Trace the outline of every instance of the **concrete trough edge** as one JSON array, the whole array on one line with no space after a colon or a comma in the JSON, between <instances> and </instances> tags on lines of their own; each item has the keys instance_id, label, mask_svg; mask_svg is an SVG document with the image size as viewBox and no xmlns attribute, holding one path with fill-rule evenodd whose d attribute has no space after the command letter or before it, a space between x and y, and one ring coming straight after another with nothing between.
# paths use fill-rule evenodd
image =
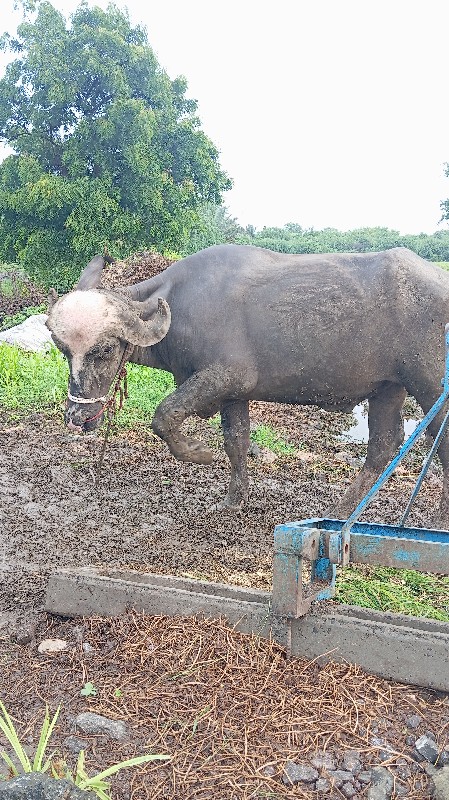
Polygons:
<instances>
[{"instance_id":1,"label":"concrete trough edge","mask_svg":"<svg viewBox=\"0 0 449 800\"><path fill-rule=\"evenodd\" d=\"M271 594L267 592L227 585L180 578L172 576L126 571L85 569L60 569L49 577L45 609L52 614L68 617L99 615L104 616L118 616L130 608L142 610L151 615L223 617L239 631L264 637L272 636L282 647L290 644L292 655L318 660L322 663L332 660L357 664L367 672L398 681L449 692L449 623L445 623L331 603L316 604L307 616L289 622L274 617L271 612Z\"/></svg>"}]
</instances>

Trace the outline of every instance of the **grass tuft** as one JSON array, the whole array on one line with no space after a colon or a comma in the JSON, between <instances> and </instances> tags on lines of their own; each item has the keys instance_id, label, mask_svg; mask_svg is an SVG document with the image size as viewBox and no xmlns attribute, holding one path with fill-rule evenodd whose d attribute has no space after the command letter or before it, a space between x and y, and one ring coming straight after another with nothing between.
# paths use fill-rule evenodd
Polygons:
<instances>
[{"instance_id":1,"label":"grass tuft","mask_svg":"<svg viewBox=\"0 0 449 800\"><path fill-rule=\"evenodd\" d=\"M339 602L371 608L449 622L449 578L421 573L411 570L402 570L386 567L350 566L338 572L336 598Z\"/></svg>"}]
</instances>

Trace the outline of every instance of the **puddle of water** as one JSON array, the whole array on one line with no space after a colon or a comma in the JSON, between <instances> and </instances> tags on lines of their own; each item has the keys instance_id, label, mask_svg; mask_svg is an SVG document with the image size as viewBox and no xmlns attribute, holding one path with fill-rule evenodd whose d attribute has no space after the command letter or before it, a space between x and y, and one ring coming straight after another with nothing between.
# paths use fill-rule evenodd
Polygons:
<instances>
[{"instance_id":1,"label":"puddle of water","mask_svg":"<svg viewBox=\"0 0 449 800\"><path fill-rule=\"evenodd\" d=\"M369 438L368 419L368 408L366 404L362 403L355 407L352 413L356 419L356 424L351 427L341 435L340 439L347 442L360 443L367 443ZM412 418L408 418L404 420L404 431L406 440L412 434L420 421Z\"/></svg>"}]
</instances>

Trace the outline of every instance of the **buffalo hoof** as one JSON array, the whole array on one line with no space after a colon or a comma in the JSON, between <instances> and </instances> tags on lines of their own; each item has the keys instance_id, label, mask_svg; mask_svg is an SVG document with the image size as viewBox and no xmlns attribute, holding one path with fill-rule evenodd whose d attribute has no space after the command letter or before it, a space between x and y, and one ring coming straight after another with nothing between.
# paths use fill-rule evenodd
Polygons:
<instances>
[{"instance_id":1,"label":"buffalo hoof","mask_svg":"<svg viewBox=\"0 0 449 800\"><path fill-rule=\"evenodd\" d=\"M218 504L217 503L216 510L219 511L238 512L242 510L245 504L245 499L237 500L228 496Z\"/></svg>"},{"instance_id":2,"label":"buffalo hoof","mask_svg":"<svg viewBox=\"0 0 449 800\"><path fill-rule=\"evenodd\" d=\"M174 451L172 451L174 456L180 461L205 465L210 465L214 459L214 452L200 441L196 440L190 440L188 444Z\"/></svg>"}]
</instances>

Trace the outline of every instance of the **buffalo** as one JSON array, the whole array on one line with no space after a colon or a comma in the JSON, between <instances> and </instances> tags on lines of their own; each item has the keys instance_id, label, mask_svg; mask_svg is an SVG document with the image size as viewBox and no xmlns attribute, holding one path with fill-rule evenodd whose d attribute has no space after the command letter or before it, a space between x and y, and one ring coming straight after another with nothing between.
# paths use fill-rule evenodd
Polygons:
<instances>
[{"instance_id":1,"label":"buffalo","mask_svg":"<svg viewBox=\"0 0 449 800\"><path fill-rule=\"evenodd\" d=\"M231 467L229 491L222 505L241 509L248 496L247 453L249 446L249 400L259 400L293 404L312 404L328 410L349 411L363 400L369 400L369 439L365 463L334 511L344 519L364 496L404 439L401 411L407 392L428 412L440 393L444 362L444 328L449 319L449 276L441 269L402 247L376 253L336 254L282 254L251 246L216 245L184 258L151 279L117 290L98 288L105 259L98 255L86 266L75 289L61 298L52 296L48 322L55 343L69 359L70 373L66 422L71 429L90 430L100 425L105 398L124 357L136 363L172 372L178 388L157 407L151 427L178 460L210 465L214 454L204 443L181 433L182 422L193 414L206 419L220 411L225 448ZM449 520L449 438L444 437L438 451L445 474L438 522L446 527ZM430 433L436 435L441 415L430 425Z\"/></svg>"}]
</instances>

